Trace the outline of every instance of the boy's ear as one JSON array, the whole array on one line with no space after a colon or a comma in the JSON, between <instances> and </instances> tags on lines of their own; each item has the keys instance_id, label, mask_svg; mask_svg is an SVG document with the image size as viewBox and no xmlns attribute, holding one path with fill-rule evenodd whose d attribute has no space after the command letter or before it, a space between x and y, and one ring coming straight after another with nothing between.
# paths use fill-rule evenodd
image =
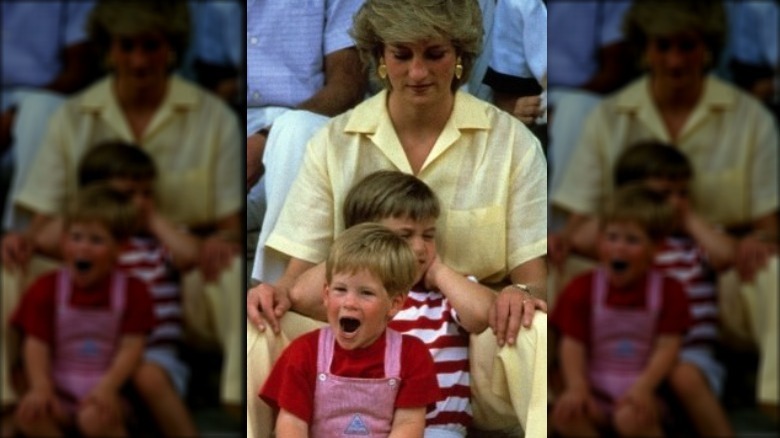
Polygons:
<instances>
[{"instance_id":1,"label":"boy's ear","mask_svg":"<svg viewBox=\"0 0 780 438\"><path fill-rule=\"evenodd\" d=\"M401 310L406 297L406 293L400 293L395 295L391 299L390 308L388 314L389 318L391 319Z\"/></svg>"},{"instance_id":2,"label":"boy's ear","mask_svg":"<svg viewBox=\"0 0 780 438\"><path fill-rule=\"evenodd\" d=\"M323 301L325 305L326 307L328 302L329 296L329 286L327 282L325 282L323 286L322 293L322 294Z\"/></svg>"}]
</instances>

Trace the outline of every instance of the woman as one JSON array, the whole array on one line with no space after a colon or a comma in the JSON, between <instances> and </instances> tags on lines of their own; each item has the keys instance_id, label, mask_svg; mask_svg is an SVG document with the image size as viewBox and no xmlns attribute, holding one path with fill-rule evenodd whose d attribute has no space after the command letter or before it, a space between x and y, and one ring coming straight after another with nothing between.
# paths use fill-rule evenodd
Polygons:
<instances>
[{"instance_id":1,"label":"woman","mask_svg":"<svg viewBox=\"0 0 780 438\"><path fill-rule=\"evenodd\" d=\"M156 190L161 212L175 223L206 236L201 251L201 272L206 279L233 283L231 294L225 293L221 297L232 297L237 301L223 305L231 312L216 313L217 324L226 324L240 310L237 296L241 279L237 243L241 228L242 184L239 178L241 140L236 116L217 98L172 74L186 47L190 29L187 3L182 1L168 2L106 0L97 3L88 20L88 34L103 51L110 75L66 102L52 117L47 134L23 187L15 201L16 206L32 212L34 216L25 232L6 235L3 241L3 265L8 268L27 266L33 253L58 258L57 245L45 245L58 239L41 239L42 230L49 229L76 191L77 166L81 156L90 148L106 140L119 140L140 145L152 156L161 172ZM241 351L228 352L235 377L239 379ZM231 395L223 394L226 400L239 404L242 397L237 392Z\"/></svg>"},{"instance_id":2,"label":"woman","mask_svg":"<svg viewBox=\"0 0 780 438\"><path fill-rule=\"evenodd\" d=\"M625 28L627 38L638 50L647 73L599 105L586 122L581 142L575 150L560 188L553 194L552 203L570 213L569 221L564 231L551 242L551 259L561 264L569 247L587 255L591 253L593 242L579 240L590 217L594 216L612 191L612 165L623 149L642 140L656 140L677 145L691 161L696 177L692 185L696 209L706 218L740 239L737 270L744 281L756 285L749 293L735 286L721 289L722 316L729 327L740 312L731 306L739 303L741 293L756 306L747 309L753 319L748 330L757 333L762 356L758 396L760 401L777 405L777 316L774 311L762 311L777 307L777 266L776 245L778 220L777 163L778 131L771 114L754 98L708 73L715 64L725 38L726 22L722 3L692 0L683 2L637 1L627 13ZM757 288L767 293L755 294Z\"/></svg>"},{"instance_id":3,"label":"woman","mask_svg":"<svg viewBox=\"0 0 780 438\"><path fill-rule=\"evenodd\" d=\"M263 284L249 291L248 311L252 325L265 327L265 320L278 332L280 316L290 308L290 289L302 273L323 259L333 239L344 227L340 208L351 184L377 169L392 169L414 174L431 186L443 202L443 213L437 225L441 237L441 255L444 263L502 289L492 312L492 327L496 335L488 340L490 347L509 345L520 354L515 340L521 323L530 326L534 308L547 309L544 300L546 237L546 164L538 141L517 119L457 89L467 80L481 45L482 23L477 3L469 0L438 2L368 0L356 15L352 32L358 50L386 89L343 115L336 117L310 141L302 167L266 246L292 257L283 276L275 285ZM249 392L258 390L252 379L271 363L278 345L263 347L249 340ZM519 409L509 417L493 417L492 429L517 423L517 418L526 426L527 414ZM250 406L250 426L269 426L269 418L254 419L256 406ZM287 324L290 313L281 322L305 331L305 323ZM263 336L260 344L275 342L271 336ZM491 350L484 355L474 352L471 356L492 358ZM257 355L252 348L269 348ZM509 387L520 389L520 382Z\"/></svg>"}]
</instances>

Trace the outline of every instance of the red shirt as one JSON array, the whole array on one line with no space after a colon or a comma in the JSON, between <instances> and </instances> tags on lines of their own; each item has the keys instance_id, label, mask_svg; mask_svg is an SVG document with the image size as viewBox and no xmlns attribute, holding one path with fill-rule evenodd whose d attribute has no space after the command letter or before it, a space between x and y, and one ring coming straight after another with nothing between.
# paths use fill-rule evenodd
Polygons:
<instances>
[{"instance_id":1,"label":"red shirt","mask_svg":"<svg viewBox=\"0 0 780 438\"><path fill-rule=\"evenodd\" d=\"M294 340L284 351L275 364L259 395L267 403L275 409L284 409L310 424L312 419L316 384L319 330L315 330ZM395 402L395 408L407 408L427 406L437 401L441 398L435 369L429 351L420 340L409 336L403 336L401 349L400 386ZM353 350L345 350L335 343L330 373L344 377L384 378L384 368L385 338L384 331L373 345L365 348Z\"/></svg>"},{"instance_id":2,"label":"red shirt","mask_svg":"<svg viewBox=\"0 0 780 438\"><path fill-rule=\"evenodd\" d=\"M39 339L51 346L54 339L57 278L58 270L43 275L37 279L25 293L11 320L12 325L22 330L25 334ZM155 323L151 298L145 283L139 279L127 277L126 305L119 333L126 334L146 334L150 332ZM110 277L86 290L74 287L71 297L71 304L77 307L86 308L108 308L110 304Z\"/></svg>"},{"instance_id":3,"label":"red shirt","mask_svg":"<svg viewBox=\"0 0 780 438\"><path fill-rule=\"evenodd\" d=\"M550 319L552 326L557 329L564 335L578 340L588 347L590 346L592 299L593 271L575 277L566 287L556 301ZM688 299L682 285L677 281L668 277L664 277L662 287L663 292L661 308L656 325L656 334L684 334L691 324ZM645 308L646 294L646 281L639 281L634 288L617 291L610 286L607 295L607 305L616 308Z\"/></svg>"}]
</instances>

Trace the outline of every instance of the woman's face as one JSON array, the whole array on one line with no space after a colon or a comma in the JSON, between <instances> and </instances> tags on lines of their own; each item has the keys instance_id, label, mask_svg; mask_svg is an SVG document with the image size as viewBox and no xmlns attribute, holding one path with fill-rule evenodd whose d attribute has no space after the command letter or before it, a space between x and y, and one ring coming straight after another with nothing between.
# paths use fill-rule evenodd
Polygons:
<instances>
[{"instance_id":1,"label":"woman's face","mask_svg":"<svg viewBox=\"0 0 780 438\"><path fill-rule=\"evenodd\" d=\"M387 69L387 77L392 87L391 95L413 104L422 105L451 98L453 94L451 89L457 58L454 46L446 39L434 39L422 42L389 44L385 46L383 54Z\"/></svg>"},{"instance_id":2,"label":"woman's face","mask_svg":"<svg viewBox=\"0 0 780 438\"><path fill-rule=\"evenodd\" d=\"M708 60L708 50L701 36L693 31L687 31L664 36L650 37L646 50L646 59L651 73L657 84L669 89L678 89L698 86L703 79Z\"/></svg>"},{"instance_id":3,"label":"woman's face","mask_svg":"<svg viewBox=\"0 0 780 438\"><path fill-rule=\"evenodd\" d=\"M162 33L153 32L132 36L117 36L113 37L109 55L110 64L114 67L117 78L129 86L139 90L151 87L157 87L164 83L167 79L169 63L173 55L172 48Z\"/></svg>"}]
</instances>

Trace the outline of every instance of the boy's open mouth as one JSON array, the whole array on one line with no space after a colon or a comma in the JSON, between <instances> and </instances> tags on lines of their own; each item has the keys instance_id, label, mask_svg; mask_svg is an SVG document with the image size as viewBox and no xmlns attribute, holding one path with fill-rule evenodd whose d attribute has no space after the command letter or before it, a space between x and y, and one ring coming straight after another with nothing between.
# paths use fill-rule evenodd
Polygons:
<instances>
[{"instance_id":1,"label":"boy's open mouth","mask_svg":"<svg viewBox=\"0 0 780 438\"><path fill-rule=\"evenodd\" d=\"M627 262L623 260L614 260L610 262L611 269L615 272L621 272L625 271L628 267L629 266L628 262Z\"/></svg>"},{"instance_id":2,"label":"boy's open mouth","mask_svg":"<svg viewBox=\"0 0 780 438\"><path fill-rule=\"evenodd\" d=\"M77 271L83 273L89 271L92 265L92 261L82 260L77 260L74 265Z\"/></svg>"},{"instance_id":3,"label":"boy's open mouth","mask_svg":"<svg viewBox=\"0 0 780 438\"><path fill-rule=\"evenodd\" d=\"M346 333L354 333L358 329L361 324L361 322L357 319L349 317L339 317L339 323L342 330Z\"/></svg>"}]
</instances>

